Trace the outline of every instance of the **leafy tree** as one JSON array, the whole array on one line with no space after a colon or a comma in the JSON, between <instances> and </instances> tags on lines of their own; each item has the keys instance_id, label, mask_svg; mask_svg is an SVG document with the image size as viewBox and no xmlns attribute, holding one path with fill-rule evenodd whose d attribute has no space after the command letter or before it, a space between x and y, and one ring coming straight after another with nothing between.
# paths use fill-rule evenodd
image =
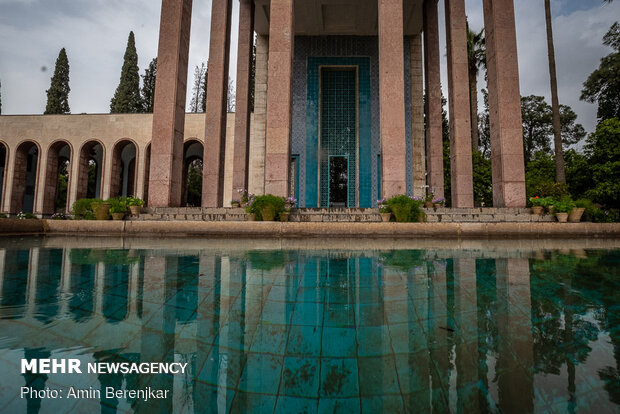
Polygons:
<instances>
[{"instance_id":1,"label":"leafy tree","mask_svg":"<svg viewBox=\"0 0 620 414\"><path fill-rule=\"evenodd\" d=\"M540 151L551 154L551 143L553 134L552 113L552 109L542 96L531 95L521 98L523 130L524 152L526 165L532 160L535 152ZM569 106L564 105L560 105L560 119L562 130L564 146L574 145L583 139L586 135L585 130L582 125L576 123L577 116Z\"/></svg>"},{"instance_id":2,"label":"leafy tree","mask_svg":"<svg viewBox=\"0 0 620 414\"><path fill-rule=\"evenodd\" d=\"M578 152L573 149L568 149L564 154L566 168L567 184L573 199L580 199L585 197L586 193L590 188L592 184L589 162L584 154Z\"/></svg>"},{"instance_id":3,"label":"leafy tree","mask_svg":"<svg viewBox=\"0 0 620 414\"><path fill-rule=\"evenodd\" d=\"M552 109L552 126L554 138L555 159L556 171L556 182L565 183L565 169L563 156L562 139L562 128L560 118L560 108L557 89L557 76L554 47L550 0L544 0L545 8L546 26L548 50L549 66L551 91Z\"/></svg>"},{"instance_id":4,"label":"leafy tree","mask_svg":"<svg viewBox=\"0 0 620 414\"><path fill-rule=\"evenodd\" d=\"M142 95L143 108L143 112L148 113L153 113L156 80L157 68L157 58L153 58L145 72L142 76L143 80Z\"/></svg>"},{"instance_id":5,"label":"leafy tree","mask_svg":"<svg viewBox=\"0 0 620 414\"><path fill-rule=\"evenodd\" d=\"M467 23L467 40L468 62L468 68L470 91L470 100L472 147L473 151L477 151L479 146L478 113L478 85L477 80L480 68L486 67L486 50L485 45L484 28L479 32L471 31Z\"/></svg>"},{"instance_id":6,"label":"leafy tree","mask_svg":"<svg viewBox=\"0 0 620 414\"><path fill-rule=\"evenodd\" d=\"M590 180L593 187L586 193L589 198L610 207L615 208L620 208L620 119L616 118L612 118L599 123L595 132L586 139L585 153L590 165Z\"/></svg>"},{"instance_id":7,"label":"leafy tree","mask_svg":"<svg viewBox=\"0 0 620 414\"><path fill-rule=\"evenodd\" d=\"M47 104L44 114L66 114L70 113L68 97L70 91L69 82L69 63L65 48L62 48L59 53L56 63L53 77L51 79L51 83L50 88L46 91L47 95Z\"/></svg>"},{"instance_id":8,"label":"leafy tree","mask_svg":"<svg viewBox=\"0 0 620 414\"><path fill-rule=\"evenodd\" d=\"M598 108L597 115L600 121L612 118L620 118L620 26L617 21L612 26L603 39L603 44L611 47L614 52L602 58L598 69L593 72L584 83L581 96L582 100L592 103L598 102Z\"/></svg>"},{"instance_id":9,"label":"leafy tree","mask_svg":"<svg viewBox=\"0 0 620 414\"><path fill-rule=\"evenodd\" d=\"M135 38L132 30L129 35L122 68L119 84L111 101L110 110L111 113L137 113L141 112L143 106L140 94L140 78L138 64L138 57L135 45Z\"/></svg>"},{"instance_id":10,"label":"leafy tree","mask_svg":"<svg viewBox=\"0 0 620 414\"><path fill-rule=\"evenodd\" d=\"M491 160L487 158L479 151L475 151L472 153L473 159L473 178L474 200L475 204L478 205L489 207L493 206L492 170Z\"/></svg>"},{"instance_id":11,"label":"leafy tree","mask_svg":"<svg viewBox=\"0 0 620 414\"><path fill-rule=\"evenodd\" d=\"M479 129L480 133L479 138L479 147L481 152L485 158L489 158L491 154L490 153L490 129L489 106L488 92L486 89L482 89L483 98L484 102L484 110L479 118Z\"/></svg>"},{"instance_id":12,"label":"leafy tree","mask_svg":"<svg viewBox=\"0 0 620 414\"><path fill-rule=\"evenodd\" d=\"M538 151L533 155L533 159L526 164L526 192L528 197L538 195L538 190L553 185L555 178L555 165L553 157L544 151Z\"/></svg>"},{"instance_id":13,"label":"leafy tree","mask_svg":"<svg viewBox=\"0 0 620 414\"><path fill-rule=\"evenodd\" d=\"M191 98L189 111L195 113L199 112L204 106L203 100L205 97L204 91L207 89L205 85L206 81L207 68L204 62L199 66L195 66L194 77L194 84L192 90L192 98ZM204 110L200 111L204 113Z\"/></svg>"}]
</instances>

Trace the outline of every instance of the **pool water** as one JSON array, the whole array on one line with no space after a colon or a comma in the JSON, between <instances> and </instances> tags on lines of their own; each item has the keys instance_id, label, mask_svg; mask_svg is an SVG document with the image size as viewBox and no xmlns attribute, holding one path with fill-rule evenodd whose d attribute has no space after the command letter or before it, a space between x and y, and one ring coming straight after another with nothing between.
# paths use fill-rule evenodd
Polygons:
<instances>
[{"instance_id":1,"label":"pool water","mask_svg":"<svg viewBox=\"0 0 620 414\"><path fill-rule=\"evenodd\" d=\"M56 413L73 412L301 413L554 412L618 412L620 401L620 250L338 250L177 250L180 242L156 249L83 248L81 244L54 247L9 245L0 251L0 412ZM21 358L78 358L83 364L98 362L159 362L188 364L183 374L93 373L20 373ZM107 386L120 391L144 389L165 390L169 398L140 398L127 395L105 396ZM48 398L40 395L20 396L21 386L36 390L59 390L66 398ZM71 388L92 391L81 398L67 398Z\"/></svg>"}]
</instances>

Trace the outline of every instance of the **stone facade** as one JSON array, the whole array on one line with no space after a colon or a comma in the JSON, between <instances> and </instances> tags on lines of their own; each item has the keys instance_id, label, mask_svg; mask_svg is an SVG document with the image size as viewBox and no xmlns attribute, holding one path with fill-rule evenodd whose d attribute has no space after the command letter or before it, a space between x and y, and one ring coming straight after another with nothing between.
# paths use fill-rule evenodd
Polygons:
<instances>
[{"instance_id":1,"label":"stone facade","mask_svg":"<svg viewBox=\"0 0 620 414\"><path fill-rule=\"evenodd\" d=\"M188 163L203 159L201 207L221 208L238 198L237 190L247 188L251 193L298 197L300 207L361 208L375 207L378 198L402 194L424 196L429 187L438 198L444 195L439 26L436 0L362 0L344 3L340 0L240 0L239 45L230 45L232 0L213 1L210 34L210 65L206 114L184 114L192 0L162 0L158 73L153 115L1 116L0 121L0 166L3 183L1 210L14 214L23 210L47 216L57 210L58 172L68 164L67 209L77 198L134 195L146 199L151 207L178 207L188 203L186 185ZM513 0L484 0L488 71L494 202L496 207L524 207L526 202ZM465 27L465 0L445 0L449 83L451 183L453 207L473 207L472 155ZM237 114L226 114L226 97L230 47L238 47ZM249 90L251 38L256 33L256 56L254 116L250 113Z\"/></svg>"}]
</instances>

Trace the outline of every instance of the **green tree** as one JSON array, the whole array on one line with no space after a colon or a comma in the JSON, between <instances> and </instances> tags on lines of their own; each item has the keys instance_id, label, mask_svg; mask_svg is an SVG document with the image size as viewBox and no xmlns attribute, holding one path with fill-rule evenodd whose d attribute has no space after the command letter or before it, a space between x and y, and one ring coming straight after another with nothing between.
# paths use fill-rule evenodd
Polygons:
<instances>
[{"instance_id":1,"label":"green tree","mask_svg":"<svg viewBox=\"0 0 620 414\"><path fill-rule=\"evenodd\" d=\"M479 146L479 133L478 126L479 122L478 115L478 85L477 80L480 69L486 66L486 55L484 29L479 32L471 31L467 23L467 43L469 75L470 95L471 126L472 146L473 151L477 151Z\"/></svg>"},{"instance_id":2,"label":"green tree","mask_svg":"<svg viewBox=\"0 0 620 414\"><path fill-rule=\"evenodd\" d=\"M598 103L597 118L601 121L612 118L620 118L620 26L617 21L612 26L603 39L603 44L611 47L614 52L602 58L599 67L588 77L583 86L581 97L582 100L592 103Z\"/></svg>"},{"instance_id":3,"label":"green tree","mask_svg":"<svg viewBox=\"0 0 620 414\"><path fill-rule=\"evenodd\" d=\"M475 151L472 153L473 159L473 178L474 200L475 204L477 205L489 207L493 206L492 170L491 160L487 158L479 151Z\"/></svg>"},{"instance_id":4,"label":"green tree","mask_svg":"<svg viewBox=\"0 0 620 414\"><path fill-rule=\"evenodd\" d=\"M65 48L62 48L59 53L56 63L54 73L51 82L50 88L46 91L47 95L47 104L44 114L66 114L70 113L68 97L70 91L69 82L69 63Z\"/></svg>"},{"instance_id":5,"label":"green tree","mask_svg":"<svg viewBox=\"0 0 620 414\"><path fill-rule=\"evenodd\" d=\"M206 67L206 71L204 77L203 88L201 91L200 99L202 112L206 112L207 91L208 83L208 73L209 63L207 59Z\"/></svg>"},{"instance_id":6,"label":"green tree","mask_svg":"<svg viewBox=\"0 0 620 414\"><path fill-rule=\"evenodd\" d=\"M196 66L194 73L194 84L192 88L192 96L189 107L189 112L195 113L199 112L204 112L204 110L200 111L203 107L203 100L205 96L204 92L206 89L205 85L206 81L207 67L203 61L200 66Z\"/></svg>"},{"instance_id":7,"label":"green tree","mask_svg":"<svg viewBox=\"0 0 620 414\"><path fill-rule=\"evenodd\" d=\"M157 58L153 58L146 70L145 68L145 73L142 77L143 81L142 93L143 111L146 113L153 113L156 80L157 68Z\"/></svg>"},{"instance_id":8,"label":"green tree","mask_svg":"<svg viewBox=\"0 0 620 414\"><path fill-rule=\"evenodd\" d=\"M143 106L140 94L140 78L138 64L138 57L135 45L135 39L133 31L130 32L124 57L124 62L122 68L119 84L111 101L110 110L111 113L137 113L141 112Z\"/></svg>"},{"instance_id":9,"label":"green tree","mask_svg":"<svg viewBox=\"0 0 620 414\"><path fill-rule=\"evenodd\" d=\"M592 188L586 193L590 199L612 208L616 208L620 207L620 119L616 118L612 118L599 123L595 132L586 139L585 154L590 165L590 179Z\"/></svg>"}]
</instances>

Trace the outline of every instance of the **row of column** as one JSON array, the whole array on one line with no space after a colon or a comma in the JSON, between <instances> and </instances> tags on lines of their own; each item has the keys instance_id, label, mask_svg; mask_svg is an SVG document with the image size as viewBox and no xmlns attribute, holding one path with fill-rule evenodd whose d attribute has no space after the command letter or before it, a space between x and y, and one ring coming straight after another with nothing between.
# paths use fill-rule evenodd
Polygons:
<instances>
[{"instance_id":1,"label":"row of column","mask_svg":"<svg viewBox=\"0 0 620 414\"><path fill-rule=\"evenodd\" d=\"M494 201L496 207L519 207L525 205L525 181L523 157L518 68L513 0L484 0ZM192 0L163 0L153 127L153 160L150 173L150 206L178 206L181 202L181 172L179 168L182 148ZM290 185L292 82L294 47L294 0L271 0L265 125L264 192L287 197ZM403 0L378 0L381 159L381 181L382 197L406 193L407 172L406 159ZM445 0L450 114L450 148L453 207L474 207L466 26L464 0ZM221 0L212 4L208 89L205 136L203 207L218 207L223 205L226 116L232 0ZM426 143L427 183L438 198L444 196L439 35L438 30L437 0L425 0L424 5L424 42L427 103L426 109L427 129ZM254 27L254 0L240 0L237 89L233 175L233 197L238 197L237 189L248 189L250 93L249 83ZM414 172L414 180L421 175Z\"/></svg>"}]
</instances>

